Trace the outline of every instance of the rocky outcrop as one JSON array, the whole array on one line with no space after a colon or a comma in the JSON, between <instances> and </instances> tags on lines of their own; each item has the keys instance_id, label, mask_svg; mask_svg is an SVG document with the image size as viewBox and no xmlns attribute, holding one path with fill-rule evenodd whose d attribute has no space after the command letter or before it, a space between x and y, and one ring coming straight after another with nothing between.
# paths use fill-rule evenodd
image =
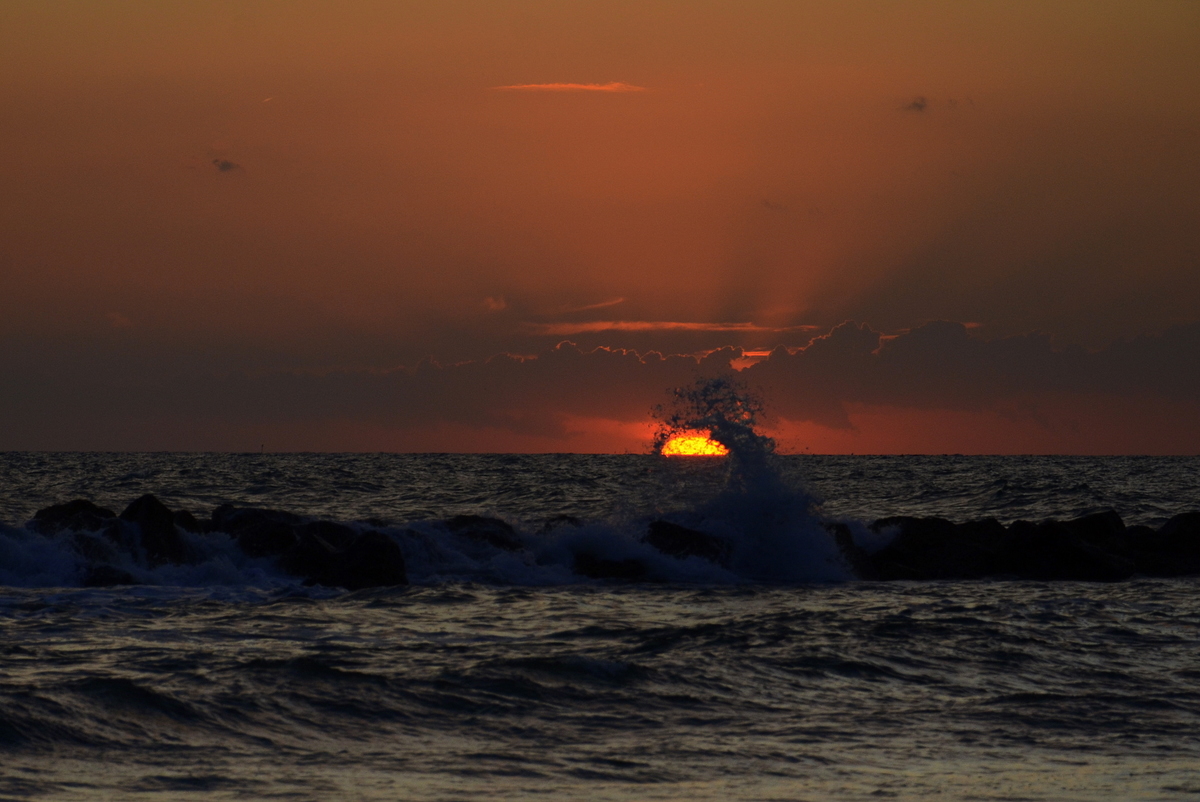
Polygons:
<instances>
[{"instance_id":1,"label":"rocky outcrop","mask_svg":"<svg viewBox=\"0 0 1200 802\"><path fill-rule=\"evenodd\" d=\"M403 554L396 542L386 535L374 530L361 533L349 526L329 521L305 519L295 514L277 510L245 508L223 505L215 510L212 517L212 529L230 534L246 554L253 557L275 557L282 569L309 583L357 590L365 588L404 585L408 582Z\"/></svg>"},{"instance_id":2,"label":"rocky outcrop","mask_svg":"<svg viewBox=\"0 0 1200 802\"><path fill-rule=\"evenodd\" d=\"M90 501L79 499L38 510L31 521L26 525L28 529L46 535L51 535L63 531L101 531L114 525L117 515L110 510L99 506Z\"/></svg>"},{"instance_id":3,"label":"rocky outcrop","mask_svg":"<svg viewBox=\"0 0 1200 802\"><path fill-rule=\"evenodd\" d=\"M643 541L663 553L681 559L694 556L714 563L723 567L728 567L732 554L731 543L716 536L663 520L657 520L650 523Z\"/></svg>"},{"instance_id":4,"label":"rocky outcrop","mask_svg":"<svg viewBox=\"0 0 1200 802\"><path fill-rule=\"evenodd\" d=\"M387 587L408 584L406 567L402 552L394 540L382 533L372 530L348 539L340 539L341 545L336 545L322 535L322 526L312 526L300 529L296 542L280 555L280 564L283 569L308 583L357 590L374 587Z\"/></svg>"},{"instance_id":5,"label":"rocky outcrop","mask_svg":"<svg viewBox=\"0 0 1200 802\"><path fill-rule=\"evenodd\" d=\"M390 536L375 530L363 532L336 522L307 519L289 512L222 505L214 511L210 520L201 521L187 510L171 510L153 495L147 494L130 503L120 515L82 499L39 510L25 528L49 537L70 531L69 543L85 564L83 583L87 588L137 583L136 577L112 563L136 564L151 568L165 564L185 564L196 560L184 533L218 532L228 534L248 557L276 559L281 568L310 584L321 584L354 590L407 584L406 566L399 546ZM488 518L475 528L486 530Z\"/></svg>"},{"instance_id":6,"label":"rocky outcrop","mask_svg":"<svg viewBox=\"0 0 1200 802\"><path fill-rule=\"evenodd\" d=\"M457 515L445 521L446 528L454 534L507 551L519 551L525 547L510 524L499 519L475 515Z\"/></svg>"},{"instance_id":7,"label":"rocky outcrop","mask_svg":"<svg viewBox=\"0 0 1200 802\"><path fill-rule=\"evenodd\" d=\"M118 519L137 528L141 547L149 564L153 566L169 562L177 564L187 562L188 548L176 527L174 514L152 494L146 494L129 504L121 514Z\"/></svg>"},{"instance_id":8,"label":"rocky outcrop","mask_svg":"<svg viewBox=\"0 0 1200 802\"><path fill-rule=\"evenodd\" d=\"M871 554L855 545L848 531L836 539L849 564L861 578L880 580L922 580L1004 578L1052 581L1119 581L1135 576L1180 576L1200 573L1200 513L1189 513L1173 518L1157 531L1143 526L1127 527L1115 511L1106 511L1071 520L1017 521L1006 527L993 519L955 523L945 519L898 516L876 520L870 528L877 533L894 533L893 539L883 548Z\"/></svg>"},{"instance_id":9,"label":"rocky outcrop","mask_svg":"<svg viewBox=\"0 0 1200 802\"><path fill-rule=\"evenodd\" d=\"M1005 525L992 518L959 523L939 517L891 516L872 522L869 551L855 541L865 531L861 525L827 521L824 525L856 577L878 581L1005 579L1114 582L1137 576L1164 577L1200 575L1200 511L1177 515L1158 528L1127 526L1114 510L1068 520L1018 521ZM149 493L130 503L119 515L84 499L40 509L25 529L67 543L81 559L85 587L135 584L135 574L165 564L188 564L200 558L193 550L203 546L203 537L230 537L247 557L272 560L284 571L307 583L354 590L407 584L407 566L398 541L378 528L312 519L285 511L221 505L203 520L185 510L172 510ZM664 561L648 557L644 546L677 560L699 559L727 569L733 562L733 544L725 538L664 519L648 523L634 556L602 556L612 552L592 537L583 522L564 514L548 521L541 534L558 549L568 546L574 572L588 578L646 582L664 576ZM503 519L461 514L434 525L434 529L475 544L470 550L486 557L488 549L532 556L522 535Z\"/></svg>"}]
</instances>

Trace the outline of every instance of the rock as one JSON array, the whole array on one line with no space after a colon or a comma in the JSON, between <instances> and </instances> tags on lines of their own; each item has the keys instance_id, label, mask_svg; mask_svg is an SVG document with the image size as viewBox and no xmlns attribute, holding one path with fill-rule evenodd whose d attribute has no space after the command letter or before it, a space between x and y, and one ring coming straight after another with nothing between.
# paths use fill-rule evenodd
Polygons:
<instances>
[{"instance_id":1,"label":"rock","mask_svg":"<svg viewBox=\"0 0 1200 802\"><path fill-rule=\"evenodd\" d=\"M319 527L311 527L301 531L296 543L280 557L280 566L286 571L302 578L308 583L356 590L374 587L388 587L407 584L406 567L402 552L394 540L383 533L372 530L355 537L345 548L336 548L319 534Z\"/></svg>"},{"instance_id":2,"label":"rock","mask_svg":"<svg viewBox=\"0 0 1200 802\"><path fill-rule=\"evenodd\" d=\"M101 564L92 567L87 571L82 583L82 587L108 587L120 585L135 585L140 583L130 574L123 570L107 564Z\"/></svg>"},{"instance_id":3,"label":"rock","mask_svg":"<svg viewBox=\"0 0 1200 802\"><path fill-rule=\"evenodd\" d=\"M306 521L301 516L278 510L243 508L224 505L213 511L213 530L229 533L247 555L253 557L277 557L281 568L309 583L355 590L370 587L383 587L407 584L406 568L402 552L394 540L383 533L372 530L360 535L353 527L330 521Z\"/></svg>"},{"instance_id":4,"label":"rock","mask_svg":"<svg viewBox=\"0 0 1200 802\"><path fill-rule=\"evenodd\" d=\"M304 523L295 528L296 533L300 538L310 534L319 538L336 551L344 550L361 537L358 532L349 526L329 521L318 520Z\"/></svg>"},{"instance_id":5,"label":"rock","mask_svg":"<svg viewBox=\"0 0 1200 802\"><path fill-rule=\"evenodd\" d=\"M349 590L377 587L389 587L409 584L403 554L395 540L380 532L372 530L364 533L348 547L338 555L334 565L334 583Z\"/></svg>"},{"instance_id":6,"label":"rock","mask_svg":"<svg viewBox=\"0 0 1200 802\"><path fill-rule=\"evenodd\" d=\"M847 564L856 576L862 579L872 580L877 578L873 563L869 554L855 543L850 528L846 524L838 522L827 522L822 525L833 537Z\"/></svg>"},{"instance_id":7,"label":"rock","mask_svg":"<svg viewBox=\"0 0 1200 802\"><path fill-rule=\"evenodd\" d=\"M870 578L885 580L975 579L1001 572L998 559L1005 535L1005 528L995 518L956 524L943 518L895 516L877 520L870 528L878 533L895 526L899 531L890 543L868 558Z\"/></svg>"},{"instance_id":8,"label":"rock","mask_svg":"<svg viewBox=\"0 0 1200 802\"><path fill-rule=\"evenodd\" d=\"M1021 520L1006 528L993 518L956 524L946 519L899 516L877 520L871 527L878 532L892 527L899 528L894 541L867 559L854 553L854 569L865 578L889 580L942 580L1010 576L1019 578L1043 580L1108 581L1126 579L1138 570L1132 557L1126 528L1117 513L1109 511L1065 522L1049 521L1037 524Z\"/></svg>"},{"instance_id":9,"label":"rock","mask_svg":"<svg viewBox=\"0 0 1200 802\"><path fill-rule=\"evenodd\" d=\"M1131 559L1121 554L1107 550L1083 539L1074 524L1051 520L1038 524L1020 520L1009 526L1009 537L1004 561L1005 571L1023 579L1082 581L1117 581L1129 578L1135 573L1136 567Z\"/></svg>"},{"instance_id":10,"label":"rock","mask_svg":"<svg viewBox=\"0 0 1200 802\"><path fill-rule=\"evenodd\" d=\"M116 518L115 512L99 506L88 500L79 499L39 510L27 526L31 530L44 535L50 535L64 530L75 531L100 531L112 525Z\"/></svg>"},{"instance_id":11,"label":"rock","mask_svg":"<svg viewBox=\"0 0 1200 802\"><path fill-rule=\"evenodd\" d=\"M474 515L458 515L445 521L445 526L454 534L466 537L474 541L486 543L503 550L510 551L520 551L525 547L511 525L499 519Z\"/></svg>"},{"instance_id":12,"label":"rock","mask_svg":"<svg viewBox=\"0 0 1200 802\"><path fill-rule=\"evenodd\" d=\"M1158 548L1155 563L1159 576L1180 576L1200 574L1200 512L1189 512L1176 515L1167 521L1156 533L1155 544Z\"/></svg>"},{"instance_id":13,"label":"rock","mask_svg":"<svg viewBox=\"0 0 1200 802\"><path fill-rule=\"evenodd\" d=\"M213 530L227 533L237 540L239 547L250 557L278 556L296 544L298 537L297 529L304 521L300 515L277 510L233 507L233 505L223 505L212 511Z\"/></svg>"},{"instance_id":14,"label":"rock","mask_svg":"<svg viewBox=\"0 0 1200 802\"><path fill-rule=\"evenodd\" d=\"M1120 551L1126 549L1126 526L1119 515L1113 509L1064 522L1072 534L1085 542L1101 548Z\"/></svg>"},{"instance_id":15,"label":"rock","mask_svg":"<svg viewBox=\"0 0 1200 802\"><path fill-rule=\"evenodd\" d=\"M335 549L315 532L311 530L297 537L294 543L279 555L279 566L289 573L302 578L309 584L335 585L333 574L333 565L337 556Z\"/></svg>"},{"instance_id":16,"label":"rock","mask_svg":"<svg viewBox=\"0 0 1200 802\"><path fill-rule=\"evenodd\" d=\"M82 532L75 532L71 538L72 547L79 555L88 561L94 563L108 561L116 558L116 552L111 543L106 539Z\"/></svg>"},{"instance_id":17,"label":"rock","mask_svg":"<svg viewBox=\"0 0 1200 802\"><path fill-rule=\"evenodd\" d=\"M211 526L211 521L206 523L199 520L189 511L181 509L173 511L173 519L176 526L181 529L190 533L200 533L208 531Z\"/></svg>"},{"instance_id":18,"label":"rock","mask_svg":"<svg viewBox=\"0 0 1200 802\"><path fill-rule=\"evenodd\" d=\"M721 538L667 521L659 520L651 522L643 541L663 553L680 559L695 556L725 567L729 566L732 553L731 544Z\"/></svg>"},{"instance_id":19,"label":"rock","mask_svg":"<svg viewBox=\"0 0 1200 802\"><path fill-rule=\"evenodd\" d=\"M152 494L146 494L131 503L120 515L120 520L137 525L140 531L140 541L150 565L157 565L167 562L178 564L187 561L187 547L175 526L175 515Z\"/></svg>"},{"instance_id":20,"label":"rock","mask_svg":"<svg viewBox=\"0 0 1200 802\"><path fill-rule=\"evenodd\" d=\"M618 579L634 581L645 579L648 572L646 565L638 559L613 560L600 557L590 552L575 553L573 568L575 573L595 579Z\"/></svg>"}]
</instances>

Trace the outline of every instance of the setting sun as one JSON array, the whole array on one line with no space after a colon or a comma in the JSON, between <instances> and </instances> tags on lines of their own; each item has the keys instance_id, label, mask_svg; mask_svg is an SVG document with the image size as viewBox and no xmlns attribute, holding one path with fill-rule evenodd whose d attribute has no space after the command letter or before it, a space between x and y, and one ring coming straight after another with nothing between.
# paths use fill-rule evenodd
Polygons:
<instances>
[{"instance_id":1,"label":"setting sun","mask_svg":"<svg viewBox=\"0 0 1200 802\"><path fill-rule=\"evenodd\" d=\"M728 449L723 445L711 439L706 432L686 432L675 435L663 445L660 453L665 456L723 456L728 454Z\"/></svg>"}]
</instances>

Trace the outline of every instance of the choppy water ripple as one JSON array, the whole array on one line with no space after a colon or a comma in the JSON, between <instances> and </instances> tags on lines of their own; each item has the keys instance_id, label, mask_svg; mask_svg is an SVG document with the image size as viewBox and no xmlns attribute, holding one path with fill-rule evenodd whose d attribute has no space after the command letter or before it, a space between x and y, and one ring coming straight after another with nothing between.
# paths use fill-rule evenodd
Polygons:
<instances>
[{"instance_id":1,"label":"choppy water ripple","mask_svg":"<svg viewBox=\"0 0 1200 802\"><path fill-rule=\"evenodd\" d=\"M642 456L180 455L0 454L0 518L19 525L39 507L81 496L118 508L144 492L200 512L229 501L378 526L401 540L414 587L352 593L305 587L236 551L225 535L196 536L191 546L210 549L198 565L155 567L150 585L110 589L62 589L51 580L75 576L61 544L26 530L0 530L4 564L31 589L0 588L0 798L69 800L114 799L649 799L1188 799L1200 793L1200 584L1195 580L1138 580L1119 583L951 582L765 586L694 572L663 586L594 584L555 570L554 540L538 534L545 519L566 514L604 522L570 535L616 543L621 521L709 503L726 479L719 461L669 462ZM1040 520L1116 508L1129 523L1157 524L1178 512L1199 508L1200 460L1140 458L793 457L781 461L792 487L806 483L824 498L825 513L867 519L893 513ZM540 549L534 562L455 538L434 520L460 514L500 514Z\"/></svg>"},{"instance_id":2,"label":"choppy water ripple","mask_svg":"<svg viewBox=\"0 0 1200 802\"><path fill-rule=\"evenodd\" d=\"M598 519L636 512L679 508L711 496L725 479L719 460L667 461L644 455L204 454L0 453L0 522L19 525L40 507L78 497L119 508L143 493L153 493L170 506L205 511L226 502L272 507L339 520L380 519L400 522L485 512L537 523L561 514ZM1005 521L1076 517L1107 508L1117 509L1129 524L1159 525L1172 515L1200 507L1200 457L1132 457L792 456L779 459L789 480L810 486L825 502L826 512L868 520L889 515L937 515L959 520L989 516Z\"/></svg>"},{"instance_id":3,"label":"choppy water ripple","mask_svg":"<svg viewBox=\"0 0 1200 802\"><path fill-rule=\"evenodd\" d=\"M620 799L699 798L925 798L949 793L956 798L1184 798L1200 785L1200 609L1196 581L1145 581L1115 585L1008 583L866 584L791 588L499 588L460 586L339 595L186 592L161 589L6 593L0 603L5 672L0 680L0 742L8 756L1 794L60 799L201 793L207 798L339 795L366 798L522 798L533 793Z\"/></svg>"}]
</instances>

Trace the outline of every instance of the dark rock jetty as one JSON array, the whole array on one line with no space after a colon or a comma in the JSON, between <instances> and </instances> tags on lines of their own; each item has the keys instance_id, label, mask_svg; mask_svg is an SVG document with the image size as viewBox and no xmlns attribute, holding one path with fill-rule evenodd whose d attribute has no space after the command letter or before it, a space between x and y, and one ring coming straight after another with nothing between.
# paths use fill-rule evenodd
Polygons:
<instances>
[{"instance_id":1,"label":"dark rock jetty","mask_svg":"<svg viewBox=\"0 0 1200 802\"><path fill-rule=\"evenodd\" d=\"M858 539L886 543L880 548L863 548L847 523L825 522L853 573L865 580L917 580L1022 579L1048 581L1121 581L1135 576L1166 577L1200 575L1200 511L1177 515L1158 528L1126 525L1115 511L1105 511L1071 520L1017 521L1007 526L992 518L956 523L942 518L897 516L879 519L866 528L872 537ZM231 538L247 557L272 559L279 568L308 584L357 589L403 585L408 582L404 556L395 538L377 529L386 524L372 520L352 526L282 511L222 505L204 519L184 510L171 510L151 494L132 501L120 514L80 499L38 511L26 528L46 536L70 535L70 544L88 566L83 583L89 586L134 584L137 580L119 564L149 567L195 563L200 559L186 533L221 533ZM650 521L640 542L676 560L696 558L727 569L733 564L734 544L718 536L666 520ZM528 549L527 541L506 521L477 515L458 515L436 526L473 547L520 553ZM639 556L605 556L583 541L572 547L574 572L589 578L640 581L655 579L653 567ZM580 527L580 520L558 515L532 538L545 537L562 527Z\"/></svg>"},{"instance_id":2,"label":"dark rock jetty","mask_svg":"<svg viewBox=\"0 0 1200 802\"><path fill-rule=\"evenodd\" d=\"M166 564L191 564L200 560L182 533L218 532L226 534L250 557L273 558L280 568L309 584L358 589L408 584L403 554L394 538L373 529L362 531L342 524L310 519L283 511L220 506L209 519L199 519L186 510L171 510L150 493L133 501L120 515L83 499L39 510L26 527L47 537L71 532L71 545L88 565L83 583L86 587L136 584L136 579L127 571L113 564L128 561L151 568Z\"/></svg>"},{"instance_id":3,"label":"dark rock jetty","mask_svg":"<svg viewBox=\"0 0 1200 802\"><path fill-rule=\"evenodd\" d=\"M993 519L955 523L945 519L898 516L878 520L869 527L876 533L895 535L884 548L871 553L856 545L848 527L843 524L828 524L849 564L861 578L876 580L935 580L992 578L1116 582L1136 576L1175 577L1200 574L1200 512L1179 513L1156 530L1146 526L1126 526L1117 512L1109 510L1066 521L1048 520L1038 523L1020 520L1006 526Z\"/></svg>"}]
</instances>

